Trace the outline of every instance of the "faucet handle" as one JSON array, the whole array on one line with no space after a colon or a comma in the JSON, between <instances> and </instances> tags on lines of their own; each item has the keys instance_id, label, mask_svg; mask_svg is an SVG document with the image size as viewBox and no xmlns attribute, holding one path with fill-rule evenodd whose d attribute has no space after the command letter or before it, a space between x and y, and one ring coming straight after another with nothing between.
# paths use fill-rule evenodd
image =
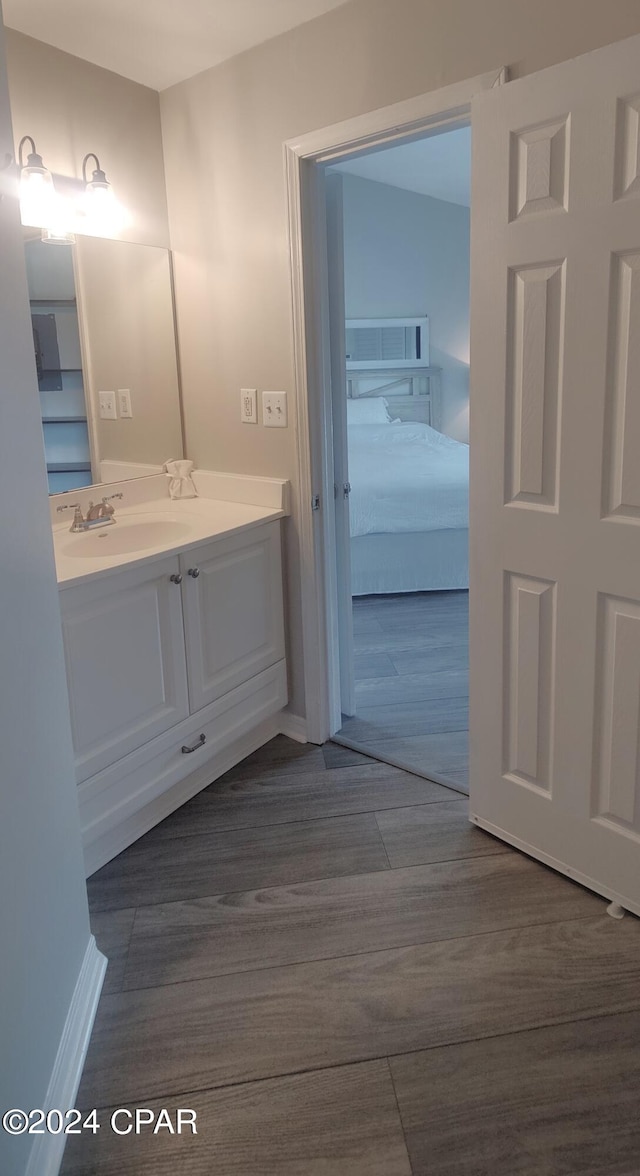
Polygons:
<instances>
[{"instance_id":1,"label":"faucet handle","mask_svg":"<svg viewBox=\"0 0 640 1176\"><path fill-rule=\"evenodd\" d=\"M80 503L70 503L56 507L58 513L68 509L74 509L74 515L70 530L72 532L82 531L86 529L86 521L83 515L81 505Z\"/></svg>"}]
</instances>

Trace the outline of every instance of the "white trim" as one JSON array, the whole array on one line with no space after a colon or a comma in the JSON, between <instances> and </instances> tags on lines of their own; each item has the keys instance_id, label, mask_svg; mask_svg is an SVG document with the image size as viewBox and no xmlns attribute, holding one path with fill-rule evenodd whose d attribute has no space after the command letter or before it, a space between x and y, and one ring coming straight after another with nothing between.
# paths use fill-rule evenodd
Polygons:
<instances>
[{"instance_id":1,"label":"white trim","mask_svg":"<svg viewBox=\"0 0 640 1176\"><path fill-rule=\"evenodd\" d=\"M425 130L444 121L458 121L468 115L470 102L478 92L503 84L507 79L507 69L503 67L461 81L326 127L287 142L284 147L299 157L319 162L343 160L349 154L358 154L380 145L423 135Z\"/></svg>"},{"instance_id":2,"label":"white trim","mask_svg":"<svg viewBox=\"0 0 640 1176\"><path fill-rule=\"evenodd\" d=\"M112 483L120 481L148 477L165 473L162 464L157 464L123 461L104 458L95 468L99 471L100 483Z\"/></svg>"},{"instance_id":3,"label":"white trim","mask_svg":"<svg viewBox=\"0 0 640 1176\"><path fill-rule=\"evenodd\" d=\"M309 735L313 742L322 743L327 738L330 726L328 711L326 617L325 603L317 580L319 568L324 571L319 521L320 512L312 511L312 496L320 490L320 484L316 488L312 469L311 440L312 434L307 372L311 359L307 352L303 251L302 171L310 167L291 145L284 144L289 226L294 366L296 441L298 477L297 481L300 551L305 699ZM316 249L313 241L306 264L308 270ZM309 211L307 207L304 220L309 221Z\"/></svg>"},{"instance_id":4,"label":"white trim","mask_svg":"<svg viewBox=\"0 0 640 1176\"><path fill-rule=\"evenodd\" d=\"M506 82L506 70L501 68L307 134L284 144L291 278L291 301L296 412L304 671L308 739L321 744L337 729L335 723L341 709L334 695L339 676L334 671L335 652L328 635L335 630L331 560L329 508L333 501L333 456L331 442L331 423L327 419L330 361L328 342L326 228L324 221L324 169L315 165L352 157L373 147L419 137L435 127L469 118L472 96ZM314 512L311 500L319 494L321 509Z\"/></svg>"},{"instance_id":5,"label":"white trim","mask_svg":"<svg viewBox=\"0 0 640 1176\"><path fill-rule=\"evenodd\" d=\"M45 1112L51 1109L67 1110L74 1107L108 960L97 950L95 938L90 935L68 1012L46 1095L41 1107ZM62 1160L66 1139L65 1135L44 1134L35 1137L24 1176L57 1176Z\"/></svg>"},{"instance_id":6,"label":"white trim","mask_svg":"<svg viewBox=\"0 0 640 1176\"><path fill-rule=\"evenodd\" d=\"M344 176L339 170L331 169L324 176L326 240L326 280L330 383L325 400L325 431L331 447L332 467L326 471L334 486L334 509L325 512L325 546L330 562L325 572L329 589L326 594L329 616L328 639L330 649L337 650L338 656L330 660L329 668L330 730L334 731L342 725L342 713L353 715L356 708L353 621L351 602L351 552L349 491L345 493L349 480L347 447L342 443L347 431L347 400L356 377L348 378L343 359L346 355L346 321L344 247Z\"/></svg>"},{"instance_id":7,"label":"white trim","mask_svg":"<svg viewBox=\"0 0 640 1176\"><path fill-rule=\"evenodd\" d=\"M630 900L618 892L603 886L602 882L596 881L592 877L572 868L562 861L530 845L525 841L496 825L474 814L470 814L469 820L506 843L523 852L532 858L541 862L598 894L610 902L614 902L626 910L640 917L640 904Z\"/></svg>"},{"instance_id":8,"label":"white trim","mask_svg":"<svg viewBox=\"0 0 640 1176\"><path fill-rule=\"evenodd\" d=\"M280 733L299 743L303 744L308 742L307 731L307 720L301 716L292 713L288 711L282 711L279 716L280 728Z\"/></svg>"},{"instance_id":9,"label":"white trim","mask_svg":"<svg viewBox=\"0 0 640 1176\"><path fill-rule=\"evenodd\" d=\"M221 472L202 469L195 469L192 474L199 495L205 498L256 506L283 511L286 515L290 512L289 495L290 484L287 480L250 475Z\"/></svg>"},{"instance_id":10,"label":"white trim","mask_svg":"<svg viewBox=\"0 0 640 1176\"><path fill-rule=\"evenodd\" d=\"M91 355L90 338L84 310L84 299L78 295L82 288L78 249L71 248L76 307L80 344L82 381L88 431L92 480L104 480L101 469L98 420L92 387L90 387Z\"/></svg>"}]
</instances>

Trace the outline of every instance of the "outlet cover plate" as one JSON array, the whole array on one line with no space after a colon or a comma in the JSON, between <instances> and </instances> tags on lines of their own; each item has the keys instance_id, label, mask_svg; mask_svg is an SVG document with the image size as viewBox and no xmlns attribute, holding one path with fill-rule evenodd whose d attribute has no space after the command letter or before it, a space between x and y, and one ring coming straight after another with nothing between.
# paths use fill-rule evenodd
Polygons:
<instances>
[{"instance_id":1,"label":"outlet cover plate","mask_svg":"<svg viewBox=\"0 0 640 1176\"><path fill-rule=\"evenodd\" d=\"M117 400L119 411L120 418L132 418L133 415L132 410L130 389L117 389Z\"/></svg>"},{"instance_id":2,"label":"outlet cover plate","mask_svg":"<svg viewBox=\"0 0 640 1176\"><path fill-rule=\"evenodd\" d=\"M241 419L242 423L248 423L257 424L258 420L257 413L257 389L245 388L240 389Z\"/></svg>"}]
</instances>

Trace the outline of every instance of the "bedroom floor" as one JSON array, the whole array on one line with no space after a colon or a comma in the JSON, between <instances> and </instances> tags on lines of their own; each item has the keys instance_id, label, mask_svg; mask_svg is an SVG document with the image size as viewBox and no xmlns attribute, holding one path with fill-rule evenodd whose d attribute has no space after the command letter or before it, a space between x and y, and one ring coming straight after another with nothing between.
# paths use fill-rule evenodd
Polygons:
<instances>
[{"instance_id":1,"label":"bedroom floor","mask_svg":"<svg viewBox=\"0 0 640 1176\"><path fill-rule=\"evenodd\" d=\"M432 773L468 792L468 591L440 592L354 597L353 608L357 716L346 719L339 734L364 746L374 755L390 755L408 767Z\"/></svg>"},{"instance_id":2,"label":"bedroom floor","mask_svg":"<svg viewBox=\"0 0 640 1176\"><path fill-rule=\"evenodd\" d=\"M640 923L630 916L618 924L605 914L605 902L469 824L466 799L427 781L336 746L300 746L280 736L184 806L88 880L92 927L110 962L76 1106L96 1109L101 1131L69 1137L63 1176L474 1176L587 1176L637 1172L639 1149ZM110 1108L195 1109L199 1134L117 1135L109 1129Z\"/></svg>"}]
</instances>

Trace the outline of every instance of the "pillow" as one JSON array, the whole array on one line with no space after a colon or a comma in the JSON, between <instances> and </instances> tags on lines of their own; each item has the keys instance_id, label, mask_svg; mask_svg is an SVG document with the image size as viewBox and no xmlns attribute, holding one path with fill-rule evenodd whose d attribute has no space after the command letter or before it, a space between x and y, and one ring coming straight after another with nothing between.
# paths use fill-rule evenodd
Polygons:
<instances>
[{"instance_id":1,"label":"pillow","mask_svg":"<svg viewBox=\"0 0 640 1176\"><path fill-rule=\"evenodd\" d=\"M387 410L388 406L386 398L381 397L364 397L357 399L347 399L347 418L348 424L389 424L391 419Z\"/></svg>"}]
</instances>

